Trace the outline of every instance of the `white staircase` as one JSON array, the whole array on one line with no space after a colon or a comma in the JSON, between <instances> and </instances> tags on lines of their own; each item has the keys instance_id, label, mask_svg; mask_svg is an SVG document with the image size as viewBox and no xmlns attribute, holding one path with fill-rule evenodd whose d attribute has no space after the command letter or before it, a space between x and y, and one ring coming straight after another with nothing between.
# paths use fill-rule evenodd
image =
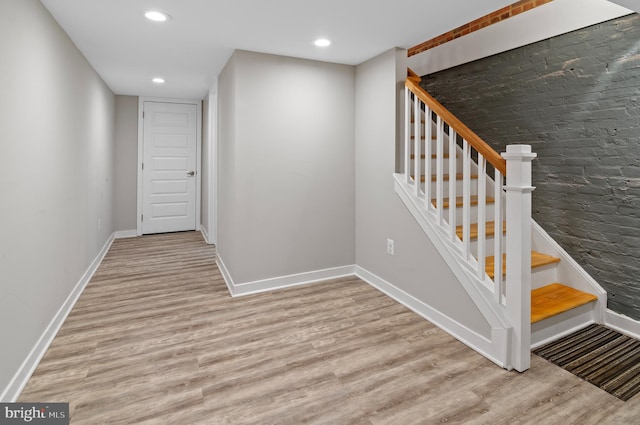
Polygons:
<instances>
[{"instance_id":1,"label":"white staircase","mask_svg":"<svg viewBox=\"0 0 640 425\"><path fill-rule=\"evenodd\" d=\"M419 86L419 77L410 74L406 82L404 172L394 175L396 192L441 254L464 288L491 326L490 343L481 353L505 368L524 371L530 366L530 349L592 323L602 323L606 304L606 293L531 217L531 163L535 156L527 145L508 145L506 153L499 155ZM492 168L491 176L486 172Z\"/></svg>"}]
</instances>

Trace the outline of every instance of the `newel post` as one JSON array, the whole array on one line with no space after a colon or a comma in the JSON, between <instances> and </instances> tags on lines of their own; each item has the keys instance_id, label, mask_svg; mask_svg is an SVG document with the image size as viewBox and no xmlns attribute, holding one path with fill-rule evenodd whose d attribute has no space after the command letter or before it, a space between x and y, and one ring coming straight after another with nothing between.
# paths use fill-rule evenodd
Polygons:
<instances>
[{"instance_id":1,"label":"newel post","mask_svg":"<svg viewBox=\"0 0 640 425\"><path fill-rule=\"evenodd\" d=\"M531 306L531 194L534 189L531 185L531 162L538 155L531 152L531 145L508 145L505 153L500 154L506 161L507 179L505 188L506 194L506 290L506 310L513 326L512 345L512 367L521 372L527 370L530 366L531 326L530 322Z\"/></svg>"}]
</instances>

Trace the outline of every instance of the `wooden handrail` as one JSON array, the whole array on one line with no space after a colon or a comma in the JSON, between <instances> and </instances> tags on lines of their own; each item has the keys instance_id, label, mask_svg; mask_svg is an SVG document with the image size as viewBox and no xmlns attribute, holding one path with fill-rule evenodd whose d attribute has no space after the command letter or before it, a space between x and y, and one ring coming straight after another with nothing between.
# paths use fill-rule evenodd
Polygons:
<instances>
[{"instance_id":1,"label":"wooden handrail","mask_svg":"<svg viewBox=\"0 0 640 425\"><path fill-rule=\"evenodd\" d=\"M405 82L405 86L410 89L413 93L444 121L462 137L491 164L504 176L506 176L506 160L501 157L499 153L492 148L435 99L430 95L419 85L420 77L409 69L407 78Z\"/></svg>"},{"instance_id":2,"label":"wooden handrail","mask_svg":"<svg viewBox=\"0 0 640 425\"><path fill-rule=\"evenodd\" d=\"M407 78L411 79L411 80L419 83L421 81L421 77L414 72L411 68L407 68Z\"/></svg>"}]
</instances>

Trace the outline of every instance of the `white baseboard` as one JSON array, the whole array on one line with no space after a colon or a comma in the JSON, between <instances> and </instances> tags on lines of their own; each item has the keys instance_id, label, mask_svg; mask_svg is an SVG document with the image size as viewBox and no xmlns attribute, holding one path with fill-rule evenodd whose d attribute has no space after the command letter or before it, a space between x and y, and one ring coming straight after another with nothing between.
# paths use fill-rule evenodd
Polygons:
<instances>
[{"instance_id":1,"label":"white baseboard","mask_svg":"<svg viewBox=\"0 0 640 425\"><path fill-rule=\"evenodd\" d=\"M204 239L207 244L212 245L213 243L210 239L207 229L201 224L199 229Z\"/></svg>"},{"instance_id":2,"label":"white baseboard","mask_svg":"<svg viewBox=\"0 0 640 425\"><path fill-rule=\"evenodd\" d=\"M604 316L604 325L612 329L636 339L640 339L640 322L627 316L615 312L606 308Z\"/></svg>"},{"instance_id":3,"label":"white baseboard","mask_svg":"<svg viewBox=\"0 0 640 425\"><path fill-rule=\"evenodd\" d=\"M498 353L502 352L505 347L496 347L491 340L470 329L454 320L383 279L359 266L355 266L355 273L358 277L424 318L491 361L504 368L509 367L499 357Z\"/></svg>"},{"instance_id":4,"label":"white baseboard","mask_svg":"<svg viewBox=\"0 0 640 425\"><path fill-rule=\"evenodd\" d=\"M234 292L234 283L232 278L227 268L219 254L220 253L216 253L216 262L230 294L233 297L237 296Z\"/></svg>"},{"instance_id":5,"label":"white baseboard","mask_svg":"<svg viewBox=\"0 0 640 425\"><path fill-rule=\"evenodd\" d=\"M235 284L230 274L219 255L217 257L218 266L230 292L232 297L244 296L302 285L325 280L354 275L354 266L352 265L319 270L308 272L277 277L239 284Z\"/></svg>"},{"instance_id":6,"label":"white baseboard","mask_svg":"<svg viewBox=\"0 0 640 425\"><path fill-rule=\"evenodd\" d=\"M115 239L130 238L137 237L137 233L136 229L132 229L130 230L116 231L114 235Z\"/></svg>"},{"instance_id":7,"label":"white baseboard","mask_svg":"<svg viewBox=\"0 0 640 425\"><path fill-rule=\"evenodd\" d=\"M113 233L108 239L101 250L80 279L59 309L16 373L8 385L0 395L0 402L15 402L22 391L55 337L86 286L109 250L117 234Z\"/></svg>"}]
</instances>

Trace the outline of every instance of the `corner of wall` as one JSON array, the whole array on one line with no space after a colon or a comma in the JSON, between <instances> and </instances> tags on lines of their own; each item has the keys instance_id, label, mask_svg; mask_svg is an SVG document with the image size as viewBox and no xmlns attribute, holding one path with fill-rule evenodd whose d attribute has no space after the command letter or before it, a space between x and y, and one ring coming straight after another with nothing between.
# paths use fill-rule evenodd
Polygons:
<instances>
[{"instance_id":1,"label":"corner of wall","mask_svg":"<svg viewBox=\"0 0 640 425\"><path fill-rule=\"evenodd\" d=\"M401 49L392 49L356 67L356 94L356 265L426 305L431 309L453 317L474 332L490 339L492 331L490 325L470 299L440 255L395 193L393 176L396 166L397 142L402 139L398 123L402 121L400 107L403 103L402 83L406 76L406 53ZM395 254L391 255L386 252L387 238L395 241Z\"/></svg>"}]
</instances>

